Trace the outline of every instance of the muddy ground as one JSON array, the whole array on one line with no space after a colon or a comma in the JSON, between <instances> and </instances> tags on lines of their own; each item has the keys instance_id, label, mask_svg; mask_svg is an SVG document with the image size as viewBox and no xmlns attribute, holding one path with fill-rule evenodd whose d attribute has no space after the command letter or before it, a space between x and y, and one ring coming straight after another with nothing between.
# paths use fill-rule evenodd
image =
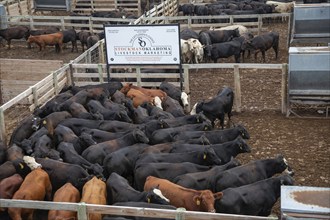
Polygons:
<instances>
[{"instance_id":1,"label":"muddy ground","mask_svg":"<svg viewBox=\"0 0 330 220\"><path fill-rule=\"evenodd\" d=\"M232 119L232 123L237 124L239 123L244 125L250 133L251 137L248 142L252 149L252 152L248 154L242 154L237 157L243 164L258 159L272 158L278 154L284 155L295 172L295 185L300 186L330 187L330 120L325 118L324 108L316 108L308 109L309 116L317 117L318 119L291 117L287 117L281 113L281 71L276 70L262 70L251 69L241 71L242 97L242 112L234 112ZM233 86L233 70L225 69L221 69L209 70L203 70L191 71L190 76L191 103L201 100L205 100L215 95L224 85ZM78 56L82 52L79 45L79 53L70 53L70 47L59 55L54 52L53 48L49 48L45 51L39 52L37 48L28 51L22 42L14 42L11 51L0 46L0 58L31 59L58 59L68 62ZM278 60L275 60L275 55L272 49L266 52L266 63L287 63L288 59L287 38L288 34L287 27L287 23L276 23L269 25L265 25L268 31L278 31L280 34L280 48ZM274 215L280 215L280 202L277 202L273 209ZM261 54L256 62L252 57L244 62L260 63L261 61ZM233 58L220 60L220 62L234 62ZM298 113L304 110L299 109Z\"/></svg>"}]
</instances>

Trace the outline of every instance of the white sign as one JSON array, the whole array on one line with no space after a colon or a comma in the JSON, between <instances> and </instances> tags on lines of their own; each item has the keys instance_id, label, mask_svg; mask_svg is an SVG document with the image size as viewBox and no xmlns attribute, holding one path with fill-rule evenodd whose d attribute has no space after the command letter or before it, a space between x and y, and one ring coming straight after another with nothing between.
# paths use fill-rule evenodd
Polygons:
<instances>
[{"instance_id":1,"label":"white sign","mask_svg":"<svg viewBox=\"0 0 330 220\"><path fill-rule=\"evenodd\" d=\"M179 24L175 25L140 25L136 26L132 25L120 26L104 26L107 61L108 65L115 64L157 64L180 64L180 53Z\"/></svg>"}]
</instances>

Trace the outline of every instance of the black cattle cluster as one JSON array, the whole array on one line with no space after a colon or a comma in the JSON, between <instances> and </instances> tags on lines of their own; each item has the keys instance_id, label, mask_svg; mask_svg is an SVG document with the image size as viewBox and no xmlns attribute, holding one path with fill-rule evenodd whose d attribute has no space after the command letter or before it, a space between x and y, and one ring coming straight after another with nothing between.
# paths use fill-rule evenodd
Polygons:
<instances>
[{"instance_id":1,"label":"black cattle cluster","mask_svg":"<svg viewBox=\"0 0 330 220\"><path fill-rule=\"evenodd\" d=\"M238 15L259 14L263 14L274 13L275 5L266 4L266 1L238 1L230 0L232 1L225 0L221 0L213 3L201 4L196 4L188 3L179 5L179 11L185 16L197 16L220 15ZM241 22L246 21L255 21L250 19L241 19L237 20ZM204 22L208 22L205 19ZM215 22L214 20L211 22Z\"/></svg>"},{"instance_id":2,"label":"black cattle cluster","mask_svg":"<svg viewBox=\"0 0 330 220\"><path fill-rule=\"evenodd\" d=\"M248 132L241 124L225 129L214 128L214 121L219 119L223 127L225 113L230 120L234 94L230 87L225 87L211 100L197 103L197 114L175 117L156 107L146 103L134 109L130 99L123 98L116 102L112 99L122 87L121 82L111 82L93 86L69 87L62 90L60 94L35 111L33 116L27 118L16 128L11 137L8 148L4 143L0 143L0 183L18 172L23 178L31 171L24 168L23 155L32 155L49 175L54 193L67 182L71 183L81 192L83 185L95 175L106 182L109 204L149 207L159 207L155 203L160 204L165 208L175 208L151 191L143 192L144 182L149 175L169 180L185 187L199 190L208 189L214 192L223 192L223 198L215 201L216 212L223 213L259 215L269 215L271 209L278 197L281 184L293 185L293 178L287 175L272 177L289 168L283 155L268 159L256 160L242 165L235 158L238 154L248 153L252 150L245 140L251 138ZM173 98L181 95L175 94Z\"/></svg>"}]
</instances>

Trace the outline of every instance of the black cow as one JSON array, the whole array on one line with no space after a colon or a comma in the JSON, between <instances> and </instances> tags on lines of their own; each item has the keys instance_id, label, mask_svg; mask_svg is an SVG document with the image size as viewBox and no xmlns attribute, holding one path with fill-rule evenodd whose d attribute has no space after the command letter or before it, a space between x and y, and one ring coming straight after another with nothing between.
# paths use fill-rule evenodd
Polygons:
<instances>
[{"instance_id":1,"label":"black cow","mask_svg":"<svg viewBox=\"0 0 330 220\"><path fill-rule=\"evenodd\" d=\"M149 141L148 137L146 135L142 130L138 129L134 129L133 131L119 138L100 143L89 147L85 150L82 152L82 156L87 160L92 163L98 163L103 166L103 161L106 155L111 153L123 147L125 147L138 143L148 143Z\"/></svg>"},{"instance_id":2,"label":"black cow","mask_svg":"<svg viewBox=\"0 0 330 220\"><path fill-rule=\"evenodd\" d=\"M78 51L77 42L76 42L78 37L76 31L73 29L62 30L63 36L63 43L66 43L71 42L72 46L71 52L74 52L74 48L75 49L77 53Z\"/></svg>"},{"instance_id":3,"label":"black cow","mask_svg":"<svg viewBox=\"0 0 330 220\"><path fill-rule=\"evenodd\" d=\"M23 149L16 145L17 144L13 144L9 146L6 150L6 160L11 161L13 161L17 159L22 159L24 155Z\"/></svg>"},{"instance_id":4,"label":"black cow","mask_svg":"<svg viewBox=\"0 0 330 220\"><path fill-rule=\"evenodd\" d=\"M60 153L56 150L55 150L52 139L47 135L44 135L40 137L35 144L35 146L31 155L31 156L35 157L44 158L48 158L62 161L62 159L60 157Z\"/></svg>"},{"instance_id":5,"label":"black cow","mask_svg":"<svg viewBox=\"0 0 330 220\"><path fill-rule=\"evenodd\" d=\"M242 45L242 49L246 50L250 50L253 54L254 51L255 57L254 56L256 62L257 58L257 54L261 51L263 59L263 62L266 62L265 55L265 53L268 49L273 48L275 52L275 57L277 61L278 56L279 40L279 34L276 32L269 32L264 34L256 36L250 41L245 41Z\"/></svg>"},{"instance_id":6,"label":"black cow","mask_svg":"<svg viewBox=\"0 0 330 220\"><path fill-rule=\"evenodd\" d=\"M88 134L92 136L92 139L96 141L96 143L99 143L111 140L122 137L123 136L132 131L130 130L129 130L121 132L110 132L97 129L84 128L83 127L82 132Z\"/></svg>"},{"instance_id":7,"label":"black cow","mask_svg":"<svg viewBox=\"0 0 330 220\"><path fill-rule=\"evenodd\" d=\"M178 117L174 119L161 119L165 122L171 127L176 127L188 124L194 124L206 122L210 123L209 119L202 113L203 112L197 114L191 115L187 115L180 117Z\"/></svg>"},{"instance_id":8,"label":"black cow","mask_svg":"<svg viewBox=\"0 0 330 220\"><path fill-rule=\"evenodd\" d=\"M216 212L221 213L227 213L241 215L264 216L270 216L272 208L277 200L280 196L281 189L281 185L293 185L294 181L292 177L288 175L281 175L279 176L270 178L263 180L250 184L239 187L235 187L226 189L222 191L223 196L220 200L216 200L215 203Z\"/></svg>"},{"instance_id":9,"label":"black cow","mask_svg":"<svg viewBox=\"0 0 330 220\"><path fill-rule=\"evenodd\" d=\"M21 122L14 130L10 138L9 145L10 146L15 143L17 143L16 144L21 142L25 139L27 139L39 128L41 119L40 118L40 117L34 115L30 115Z\"/></svg>"},{"instance_id":10,"label":"black cow","mask_svg":"<svg viewBox=\"0 0 330 220\"><path fill-rule=\"evenodd\" d=\"M214 177L214 181L212 185L213 189L211 191L218 192L230 187L238 187L244 185L250 184L261 180L269 178L278 173L282 173L283 171L287 170L288 173L292 174L291 168L288 166L287 162L283 156L280 155L276 157L269 159L264 159L253 161L249 163L223 172L218 174Z\"/></svg>"},{"instance_id":11,"label":"black cow","mask_svg":"<svg viewBox=\"0 0 330 220\"><path fill-rule=\"evenodd\" d=\"M211 57L211 50L212 46L211 48L212 43L209 33L205 31L201 31L199 34L199 38L198 39L200 42L204 47L204 56L205 60L209 61Z\"/></svg>"},{"instance_id":12,"label":"black cow","mask_svg":"<svg viewBox=\"0 0 330 220\"><path fill-rule=\"evenodd\" d=\"M107 178L112 172L115 172L120 175L127 179L132 183L133 183L133 175L135 163L139 155L143 150L145 148L150 145L140 143L139 144L135 144L124 148L118 149L118 150L107 155L103 160L104 174Z\"/></svg>"},{"instance_id":13,"label":"black cow","mask_svg":"<svg viewBox=\"0 0 330 220\"><path fill-rule=\"evenodd\" d=\"M183 174L190 173L199 172L203 172L209 170L210 168L209 166L205 166L189 162L175 163L160 162L160 163L156 162L158 163L142 163L137 165L134 170L134 185L138 190L142 190L144 186L145 181L148 176L153 176L171 181L176 177Z\"/></svg>"},{"instance_id":14,"label":"black cow","mask_svg":"<svg viewBox=\"0 0 330 220\"><path fill-rule=\"evenodd\" d=\"M190 3L186 3L186 4L179 5L178 12L182 12L181 11L183 12L183 16L193 16L194 14L194 5Z\"/></svg>"},{"instance_id":15,"label":"black cow","mask_svg":"<svg viewBox=\"0 0 330 220\"><path fill-rule=\"evenodd\" d=\"M25 40L27 40L29 36L29 28L24 26L14 26L16 27L11 27L1 30L0 31L0 37L1 37L6 40L8 45L8 49L10 49L11 45L11 40L14 39L20 39L25 38Z\"/></svg>"},{"instance_id":16,"label":"black cow","mask_svg":"<svg viewBox=\"0 0 330 220\"><path fill-rule=\"evenodd\" d=\"M33 149L35 145L35 144L40 137L44 135L48 134L48 130L44 127L41 127L41 128L34 132L28 139L25 139L21 142L16 144L22 148L27 155L31 155L29 154L33 153Z\"/></svg>"},{"instance_id":17,"label":"black cow","mask_svg":"<svg viewBox=\"0 0 330 220\"><path fill-rule=\"evenodd\" d=\"M113 204L119 202L143 202L161 204L165 205L169 205L169 201L162 195L159 189L154 189L147 192L145 191L141 192L136 190L132 187L131 187L126 179L115 172L113 172L108 178L106 183L107 187L107 191L108 203L112 205Z\"/></svg>"},{"instance_id":18,"label":"black cow","mask_svg":"<svg viewBox=\"0 0 330 220\"><path fill-rule=\"evenodd\" d=\"M71 129L76 135L80 135L81 134L83 129L86 128L95 129L99 128L100 124L103 121L99 120L95 120L76 118L70 118L61 122L60 125L66 126L67 127Z\"/></svg>"},{"instance_id":19,"label":"black cow","mask_svg":"<svg viewBox=\"0 0 330 220\"><path fill-rule=\"evenodd\" d=\"M48 115L43 119L42 120L42 125L47 128L48 132L48 133L51 137L54 135L54 131L57 125L69 118L72 118L72 115L67 111L61 111L59 112L54 112Z\"/></svg>"},{"instance_id":20,"label":"black cow","mask_svg":"<svg viewBox=\"0 0 330 220\"><path fill-rule=\"evenodd\" d=\"M108 109L103 106L99 101L95 100L90 100L87 104L89 111L90 112L95 114L98 113L102 115L104 120L115 120L127 122L132 123L132 119L128 116L127 111L125 111L125 109L114 111Z\"/></svg>"},{"instance_id":21,"label":"black cow","mask_svg":"<svg viewBox=\"0 0 330 220\"><path fill-rule=\"evenodd\" d=\"M189 104L188 99L188 94L180 90L181 89L171 83L165 81L160 84L159 89L163 90L168 96L178 101L182 107L187 108Z\"/></svg>"},{"instance_id":22,"label":"black cow","mask_svg":"<svg viewBox=\"0 0 330 220\"><path fill-rule=\"evenodd\" d=\"M183 29L180 33L180 38L186 40L191 39L189 38L193 38L198 39L199 37L198 33L197 33L191 29L187 28L185 29Z\"/></svg>"},{"instance_id":23,"label":"black cow","mask_svg":"<svg viewBox=\"0 0 330 220\"><path fill-rule=\"evenodd\" d=\"M168 142L172 142L174 141L174 137L179 134L183 131L207 131L212 130L212 123L211 125L210 121L205 121L202 123L192 124L188 124L176 127L170 128L166 128L157 130L153 132L150 138L150 143L152 144L156 144Z\"/></svg>"},{"instance_id":24,"label":"black cow","mask_svg":"<svg viewBox=\"0 0 330 220\"><path fill-rule=\"evenodd\" d=\"M98 164L93 164L88 161L78 154L74 147L72 143L62 142L57 146L57 149L60 153L61 158L63 158L63 161L67 163L80 165L82 167L88 170L90 174L92 174L98 177L98 178L102 178L103 176L103 168Z\"/></svg>"},{"instance_id":25,"label":"black cow","mask_svg":"<svg viewBox=\"0 0 330 220\"><path fill-rule=\"evenodd\" d=\"M220 124L223 130L224 126L224 119L226 112L228 115L229 121L230 119L232 114L231 113L232 108L234 99L234 94L233 90L229 87L225 87L218 95L214 97L210 100L206 102L203 101L196 104L196 113L203 112L207 118L209 118L213 125L214 127L215 120L218 119L220 120Z\"/></svg>"},{"instance_id":26,"label":"black cow","mask_svg":"<svg viewBox=\"0 0 330 220\"><path fill-rule=\"evenodd\" d=\"M235 159L232 159L232 160L225 164L224 165L214 166L210 169L206 171L200 172L188 173L179 175L173 179L172 183L173 182L184 187L193 189L198 190L203 190L207 189L212 190L213 182L213 178L223 171L236 167L241 165L239 161Z\"/></svg>"},{"instance_id":27,"label":"black cow","mask_svg":"<svg viewBox=\"0 0 330 220\"><path fill-rule=\"evenodd\" d=\"M240 136L235 139L236 140L226 142L221 144L206 145L186 144L178 144L173 146L170 151L172 153L181 153L193 151L208 146L213 148L215 152L221 160L223 164L224 164L230 161L233 157L235 158L238 154L243 153L247 153L251 152L251 149L247 143Z\"/></svg>"},{"instance_id":28,"label":"black cow","mask_svg":"<svg viewBox=\"0 0 330 220\"><path fill-rule=\"evenodd\" d=\"M55 160L43 158L36 158L36 162L40 163L42 165L42 169L44 169L48 174L50 178L52 186L52 189L53 193L62 186L66 183L69 182L77 188L81 193L83 185L88 181L88 180L92 178L85 169L78 165L62 162Z\"/></svg>"},{"instance_id":29,"label":"black cow","mask_svg":"<svg viewBox=\"0 0 330 220\"><path fill-rule=\"evenodd\" d=\"M219 30L215 31L211 30L206 31L206 33L208 33L210 37L212 44L225 42L230 41L234 38L240 36L238 28L237 29L231 30Z\"/></svg>"},{"instance_id":30,"label":"black cow","mask_svg":"<svg viewBox=\"0 0 330 220\"><path fill-rule=\"evenodd\" d=\"M242 125L238 125L232 128L222 130L202 131L184 131L174 137L174 140L178 141L181 140L188 140L201 138L203 136L207 139L209 144L217 144L227 142L235 139L239 136L240 136L245 139L249 139L251 137L250 136L247 130ZM205 142L201 142L200 143L201 144L205 144ZM194 143L199 143L198 141Z\"/></svg>"},{"instance_id":31,"label":"black cow","mask_svg":"<svg viewBox=\"0 0 330 220\"><path fill-rule=\"evenodd\" d=\"M162 101L162 106L163 110L170 113L175 117L181 117L185 115L183 107L180 105L179 101L178 101L174 99L169 96L166 96Z\"/></svg>"},{"instance_id":32,"label":"black cow","mask_svg":"<svg viewBox=\"0 0 330 220\"><path fill-rule=\"evenodd\" d=\"M86 108L81 104L76 102L72 102L72 103L69 107L69 111L73 117L78 118L89 119L102 120L105 118L100 113L96 112L97 113L92 113L88 112Z\"/></svg>"},{"instance_id":33,"label":"black cow","mask_svg":"<svg viewBox=\"0 0 330 220\"><path fill-rule=\"evenodd\" d=\"M77 35L78 40L79 39L81 43L83 53L85 50L85 45L87 48L87 41L88 37L92 35L92 33L86 30L84 30L80 31Z\"/></svg>"},{"instance_id":34,"label":"black cow","mask_svg":"<svg viewBox=\"0 0 330 220\"><path fill-rule=\"evenodd\" d=\"M159 153L141 154L136 161L136 167L138 164L147 163L157 163L163 162L172 163L189 162L202 165L208 166L217 165L221 165L221 160L219 159L214 151L211 147L207 147L207 148L192 152L184 153Z\"/></svg>"},{"instance_id":35,"label":"black cow","mask_svg":"<svg viewBox=\"0 0 330 220\"><path fill-rule=\"evenodd\" d=\"M221 58L228 58L232 56L236 57L235 58L235 62L238 63L240 63L240 58L242 50L242 45L245 39L244 37L237 37L232 40L227 42L218 43L214 43L210 45L206 46L207 47L209 48L211 55L209 58L215 63L217 63L218 59Z\"/></svg>"}]
</instances>

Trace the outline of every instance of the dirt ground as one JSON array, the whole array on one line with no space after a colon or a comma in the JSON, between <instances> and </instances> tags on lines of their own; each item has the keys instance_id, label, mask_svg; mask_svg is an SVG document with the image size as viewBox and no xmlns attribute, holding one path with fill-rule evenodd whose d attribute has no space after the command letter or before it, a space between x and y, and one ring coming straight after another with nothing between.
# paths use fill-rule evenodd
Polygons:
<instances>
[{"instance_id":1,"label":"dirt ground","mask_svg":"<svg viewBox=\"0 0 330 220\"><path fill-rule=\"evenodd\" d=\"M242 154L237 157L242 163L246 163L255 160L275 157L278 153L284 155L288 162L295 172L295 185L300 186L330 187L330 119L324 119L324 115L316 114L317 109L310 110L314 116L317 116L323 119L318 119L291 117L287 117L280 112L281 106L281 71L265 70L256 70L252 69L241 71L242 97L242 112L234 112L232 119L233 124L243 124L250 133L251 137L248 142L252 149L252 152L248 154ZM191 71L190 76L191 103L210 98L216 94L224 85L233 86L233 70L215 69L217 70L203 70ZM70 53L70 46L60 55L57 54L50 48L43 52L39 52L36 48L29 50L22 43L14 42L11 51L0 46L0 58L35 59L62 59L65 63L81 54L81 49L79 44L79 53ZM278 31L280 34L280 44L279 59L275 60L274 50L270 50L266 52L266 63L288 63L287 35L287 23L276 23L264 26L270 31ZM280 215L280 202L276 202L272 212L276 215ZM220 62L234 62L233 58L220 60ZM261 54L259 54L259 59L256 63L261 63ZM251 58L244 62L256 62Z\"/></svg>"}]
</instances>

